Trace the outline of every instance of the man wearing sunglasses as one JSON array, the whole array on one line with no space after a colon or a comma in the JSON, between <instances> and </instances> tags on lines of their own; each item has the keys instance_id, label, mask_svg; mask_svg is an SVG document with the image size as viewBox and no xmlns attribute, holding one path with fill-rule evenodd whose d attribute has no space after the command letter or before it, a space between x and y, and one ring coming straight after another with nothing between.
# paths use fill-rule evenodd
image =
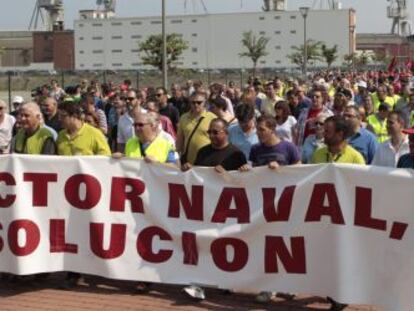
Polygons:
<instances>
[{"instance_id":1,"label":"man wearing sunglasses","mask_svg":"<svg viewBox=\"0 0 414 311\"><path fill-rule=\"evenodd\" d=\"M148 163L167 163L178 164L178 158L176 155L174 146L163 134L159 127L160 121L159 116L160 115L154 112L148 113L138 113L135 115L133 124L135 136L128 140L125 147L125 156L128 157L143 159ZM119 153L115 153L112 157L119 158L123 155Z\"/></svg>"},{"instance_id":2,"label":"man wearing sunglasses","mask_svg":"<svg viewBox=\"0 0 414 311\"><path fill-rule=\"evenodd\" d=\"M190 97L191 108L190 111L182 116L179 123L176 144L177 150L181 155L182 164L191 163L189 164L194 164L198 151L203 147L211 142L207 132L211 121L217 117L213 113L206 111L205 103L206 97L204 93L196 93Z\"/></svg>"},{"instance_id":3,"label":"man wearing sunglasses","mask_svg":"<svg viewBox=\"0 0 414 311\"><path fill-rule=\"evenodd\" d=\"M133 129L134 117L133 119L134 114L139 112L146 113L147 111L141 107L142 101L142 97L137 95L137 93L133 90L129 90L125 98L127 110L127 113L125 113L120 117L118 121L117 144L117 151L122 152L124 151L126 142L132 137L134 136L134 127Z\"/></svg>"},{"instance_id":4,"label":"man wearing sunglasses","mask_svg":"<svg viewBox=\"0 0 414 311\"><path fill-rule=\"evenodd\" d=\"M171 121L174 127L175 132L176 131L178 126L180 115L179 117L179 113L178 109L168 102L168 98L166 89L162 87L158 87L155 94L156 96L156 100L159 106L159 114L168 117Z\"/></svg>"},{"instance_id":5,"label":"man wearing sunglasses","mask_svg":"<svg viewBox=\"0 0 414 311\"><path fill-rule=\"evenodd\" d=\"M245 155L235 146L229 142L228 123L227 121L221 118L216 118L211 121L209 128L207 132L211 140L211 144L205 146L198 151L194 166L215 167L216 171L221 172L225 170L238 170L239 168L247 163ZM192 167L189 163L185 163L182 167L184 171L189 169Z\"/></svg>"}]
</instances>

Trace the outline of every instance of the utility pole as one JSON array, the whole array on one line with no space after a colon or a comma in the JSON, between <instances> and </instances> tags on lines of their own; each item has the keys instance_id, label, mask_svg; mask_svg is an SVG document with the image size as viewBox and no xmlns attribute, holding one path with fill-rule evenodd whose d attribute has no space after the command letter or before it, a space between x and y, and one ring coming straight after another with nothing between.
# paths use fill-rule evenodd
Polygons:
<instances>
[{"instance_id":1,"label":"utility pole","mask_svg":"<svg viewBox=\"0 0 414 311\"><path fill-rule=\"evenodd\" d=\"M307 74L307 61L308 57L307 46L307 19L309 8L310 7L300 7L299 9L302 16L304 20L304 41L303 60L303 74L305 78Z\"/></svg>"},{"instance_id":2,"label":"utility pole","mask_svg":"<svg viewBox=\"0 0 414 311\"><path fill-rule=\"evenodd\" d=\"M166 0L162 0L162 42L163 40L162 47L162 68L163 82L163 86L166 90L168 88L167 67L167 48L166 27Z\"/></svg>"}]
</instances>

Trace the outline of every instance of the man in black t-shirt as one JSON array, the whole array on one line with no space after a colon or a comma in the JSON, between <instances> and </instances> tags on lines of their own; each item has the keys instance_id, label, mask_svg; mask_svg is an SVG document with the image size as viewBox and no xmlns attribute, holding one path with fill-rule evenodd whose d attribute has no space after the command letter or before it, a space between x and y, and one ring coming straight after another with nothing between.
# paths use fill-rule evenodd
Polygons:
<instances>
[{"instance_id":1,"label":"man in black t-shirt","mask_svg":"<svg viewBox=\"0 0 414 311\"><path fill-rule=\"evenodd\" d=\"M223 170L236 170L247 163L245 155L236 147L229 142L228 137L228 124L224 119L216 118L211 121L208 132L209 137L211 141L211 144L205 146L198 151L196 159L194 163L195 166L215 167L217 171L222 172ZM187 165L183 166L183 170L187 170L191 168Z\"/></svg>"}]
</instances>

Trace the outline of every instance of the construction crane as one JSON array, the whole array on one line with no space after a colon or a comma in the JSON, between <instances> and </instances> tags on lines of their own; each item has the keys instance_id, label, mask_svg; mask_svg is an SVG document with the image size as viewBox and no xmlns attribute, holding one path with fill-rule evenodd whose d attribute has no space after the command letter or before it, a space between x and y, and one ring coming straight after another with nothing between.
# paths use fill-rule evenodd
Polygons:
<instances>
[{"instance_id":1,"label":"construction crane","mask_svg":"<svg viewBox=\"0 0 414 311\"><path fill-rule=\"evenodd\" d=\"M62 0L36 0L35 6L32 15L29 26L29 30L38 30L39 21L41 21L42 25L41 29L47 31L60 30L64 30L64 9Z\"/></svg>"},{"instance_id":2,"label":"construction crane","mask_svg":"<svg viewBox=\"0 0 414 311\"><path fill-rule=\"evenodd\" d=\"M390 2L389 6L387 8L387 14L388 18L392 19L393 21L391 29L391 34L396 34L404 36L410 36L412 33L412 27L410 19L409 21L408 6L408 0L386 0Z\"/></svg>"},{"instance_id":3,"label":"construction crane","mask_svg":"<svg viewBox=\"0 0 414 311\"><path fill-rule=\"evenodd\" d=\"M323 10L323 9L334 10L340 9L342 6L341 2L338 0L314 0L312 6L312 8L316 10L316 9Z\"/></svg>"},{"instance_id":4,"label":"construction crane","mask_svg":"<svg viewBox=\"0 0 414 311\"><path fill-rule=\"evenodd\" d=\"M208 11L206 6L203 0L199 0L203 8L204 13L207 14L208 14ZM194 14L195 12L196 14L196 0L190 0L192 4ZM189 0L185 0L184 3L184 12L187 13L187 9Z\"/></svg>"},{"instance_id":5,"label":"construction crane","mask_svg":"<svg viewBox=\"0 0 414 311\"><path fill-rule=\"evenodd\" d=\"M117 0L97 0L96 3L98 7L98 10L106 12L111 12L115 13L116 1Z\"/></svg>"},{"instance_id":6,"label":"construction crane","mask_svg":"<svg viewBox=\"0 0 414 311\"><path fill-rule=\"evenodd\" d=\"M262 10L266 12L271 11L284 11L286 2L285 0L272 0L272 2L271 4L271 0L264 0ZM272 6L270 5L272 4Z\"/></svg>"}]
</instances>

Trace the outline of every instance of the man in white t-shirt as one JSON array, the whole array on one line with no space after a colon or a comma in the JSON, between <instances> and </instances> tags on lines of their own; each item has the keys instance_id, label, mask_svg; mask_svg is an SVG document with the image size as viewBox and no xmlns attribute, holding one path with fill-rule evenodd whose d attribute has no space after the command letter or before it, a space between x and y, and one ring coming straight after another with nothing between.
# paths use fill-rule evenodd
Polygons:
<instances>
[{"instance_id":1,"label":"man in white t-shirt","mask_svg":"<svg viewBox=\"0 0 414 311\"><path fill-rule=\"evenodd\" d=\"M375 153L373 160L371 164L373 165L391 167L396 167L398 160L401 156L410 152L409 147L409 143L408 136L402 132L405 127L404 115L400 112L394 112L389 113L387 120L387 129L390 139L379 145Z\"/></svg>"},{"instance_id":2,"label":"man in white t-shirt","mask_svg":"<svg viewBox=\"0 0 414 311\"><path fill-rule=\"evenodd\" d=\"M10 143L11 143L13 127L15 123L15 118L7 113L7 106L5 102L1 100L0 101L0 153L4 154L5 153L9 153L10 151Z\"/></svg>"}]
</instances>

